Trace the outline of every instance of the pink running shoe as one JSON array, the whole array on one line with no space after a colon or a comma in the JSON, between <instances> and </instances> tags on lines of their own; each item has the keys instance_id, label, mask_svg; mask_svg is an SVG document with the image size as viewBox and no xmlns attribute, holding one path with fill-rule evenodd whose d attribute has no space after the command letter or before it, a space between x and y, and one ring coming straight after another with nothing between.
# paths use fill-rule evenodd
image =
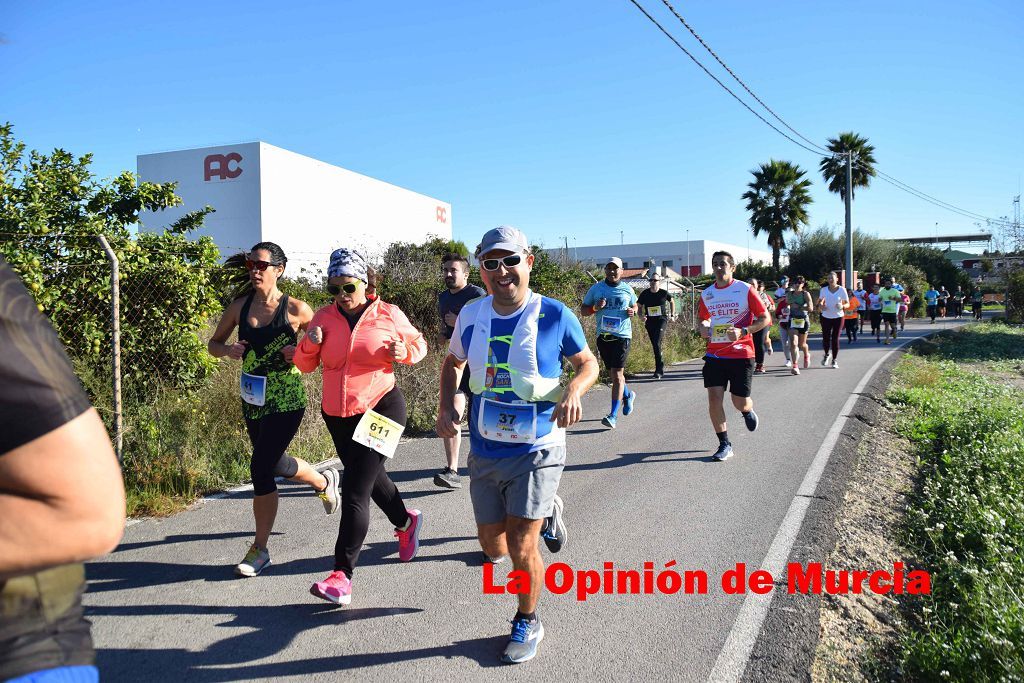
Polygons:
<instances>
[{"instance_id":1,"label":"pink running shoe","mask_svg":"<svg viewBox=\"0 0 1024 683\"><path fill-rule=\"evenodd\" d=\"M412 521L406 531L395 530L395 535L399 540L399 557L402 562L409 562L415 557L418 551L419 543L419 535L423 524L424 516L422 512L418 510L406 510Z\"/></svg>"},{"instance_id":2,"label":"pink running shoe","mask_svg":"<svg viewBox=\"0 0 1024 683\"><path fill-rule=\"evenodd\" d=\"M310 589L310 593L315 596L336 604L347 605L351 603L351 580L341 571L332 571L326 579L313 584Z\"/></svg>"}]
</instances>

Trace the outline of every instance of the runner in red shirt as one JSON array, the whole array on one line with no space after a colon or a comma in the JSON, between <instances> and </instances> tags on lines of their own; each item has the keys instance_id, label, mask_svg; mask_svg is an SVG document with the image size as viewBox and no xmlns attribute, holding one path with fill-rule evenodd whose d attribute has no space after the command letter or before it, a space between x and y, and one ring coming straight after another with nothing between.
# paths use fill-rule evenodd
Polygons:
<instances>
[{"instance_id":1,"label":"runner in red shirt","mask_svg":"<svg viewBox=\"0 0 1024 683\"><path fill-rule=\"evenodd\" d=\"M720 443L719 450L713 455L716 460L725 460L734 453L728 437L724 404L725 389L729 387L733 404L742 414L748 430L755 431L759 422L750 397L755 354L752 334L771 325L771 317L756 291L746 283L734 279L735 260L729 252L719 251L712 254L712 268L717 280L702 292L699 309L701 335L709 341L703 370L704 384L708 391L709 414Z\"/></svg>"}]
</instances>

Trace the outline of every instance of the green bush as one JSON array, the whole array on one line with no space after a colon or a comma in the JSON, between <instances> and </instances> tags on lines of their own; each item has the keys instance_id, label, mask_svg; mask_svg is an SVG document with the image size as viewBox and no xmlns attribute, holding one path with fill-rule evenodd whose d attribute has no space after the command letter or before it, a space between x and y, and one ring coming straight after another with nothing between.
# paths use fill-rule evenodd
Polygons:
<instances>
[{"instance_id":1,"label":"green bush","mask_svg":"<svg viewBox=\"0 0 1024 683\"><path fill-rule=\"evenodd\" d=\"M1024 322L1024 269L1013 271L1006 277L1006 297L1005 301L1007 317L1007 320L1012 323L1020 323Z\"/></svg>"},{"instance_id":2,"label":"green bush","mask_svg":"<svg viewBox=\"0 0 1024 683\"><path fill-rule=\"evenodd\" d=\"M926 358L907 356L898 367L887 398L898 412L898 431L912 441L921 463L920 483L907 515L907 542L932 576L932 595L911 598L909 625L902 635L900 668L909 680L1007 681L1024 679L1024 560L1019 549L1024 548L1024 391L991 375L993 370L1007 370L1011 364L1017 377L1024 366L1024 331L1002 325L975 325L962 332L939 337ZM963 363L982 362L974 372Z\"/></svg>"},{"instance_id":3,"label":"green bush","mask_svg":"<svg viewBox=\"0 0 1024 683\"><path fill-rule=\"evenodd\" d=\"M95 179L90 169L91 154L76 158L62 149L47 155L25 152L25 144L15 141L11 125L0 126L0 253L10 262L53 325L68 352L83 372L109 376L112 339L110 267L97 235L105 236L120 263L122 378L125 401L143 403L151 398L151 389L162 384L178 387L197 385L214 370L212 362L195 335L218 309L216 276L219 251L210 238L189 239L188 234L200 226L210 208L187 214L161 233L143 233L134 238L128 230L143 210L159 211L182 203L174 192L174 184L139 183L128 171L107 182Z\"/></svg>"}]
</instances>

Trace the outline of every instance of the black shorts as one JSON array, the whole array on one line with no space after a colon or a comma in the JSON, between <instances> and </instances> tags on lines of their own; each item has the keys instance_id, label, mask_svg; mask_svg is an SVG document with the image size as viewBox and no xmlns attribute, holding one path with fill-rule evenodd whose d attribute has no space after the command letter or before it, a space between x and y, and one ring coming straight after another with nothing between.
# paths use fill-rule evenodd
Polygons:
<instances>
[{"instance_id":1,"label":"black shorts","mask_svg":"<svg viewBox=\"0 0 1024 683\"><path fill-rule=\"evenodd\" d=\"M869 311L866 309L863 309L859 310L859 316L861 320L867 320L869 316Z\"/></svg>"},{"instance_id":2,"label":"black shorts","mask_svg":"<svg viewBox=\"0 0 1024 683\"><path fill-rule=\"evenodd\" d=\"M897 321L897 313L891 312L882 312L882 319L887 322L891 325L895 325Z\"/></svg>"},{"instance_id":3,"label":"black shorts","mask_svg":"<svg viewBox=\"0 0 1024 683\"><path fill-rule=\"evenodd\" d=\"M631 340L609 335L598 335L597 340L597 347L601 358L606 367L612 369L617 369L624 368L628 354Z\"/></svg>"},{"instance_id":4,"label":"black shorts","mask_svg":"<svg viewBox=\"0 0 1024 683\"><path fill-rule=\"evenodd\" d=\"M796 320L803 320L802 325L798 327L793 325L793 320L791 317L790 326L790 333L794 335L804 335L808 334L810 325L810 318L801 318Z\"/></svg>"},{"instance_id":5,"label":"black shorts","mask_svg":"<svg viewBox=\"0 0 1024 683\"><path fill-rule=\"evenodd\" d=\"M755 363L754 359L727 359L710 357L706 356L702 372L705 388L721 387L729 390L735 396L748 398L751 394L751 387Z\"/></svg>"}]
</instances>

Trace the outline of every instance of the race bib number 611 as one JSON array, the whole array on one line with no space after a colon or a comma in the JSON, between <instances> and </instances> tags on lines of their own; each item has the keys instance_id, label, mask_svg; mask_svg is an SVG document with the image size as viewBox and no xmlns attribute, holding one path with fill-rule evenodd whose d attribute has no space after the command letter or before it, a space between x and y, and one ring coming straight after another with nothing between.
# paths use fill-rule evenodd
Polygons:
<instances>
[{"instance_id":1,"label":"race bib number 611","mask_svg":"<svg viewBox=\"0 0 1024 683\"><path fill-rule=\"evenodd\" d=\"M360 420L353 434L352 440L365 446L389 458L393 457L401 436L404 430L404 426L372 410L368 410Z\"/></svg>"}]
</instances>

